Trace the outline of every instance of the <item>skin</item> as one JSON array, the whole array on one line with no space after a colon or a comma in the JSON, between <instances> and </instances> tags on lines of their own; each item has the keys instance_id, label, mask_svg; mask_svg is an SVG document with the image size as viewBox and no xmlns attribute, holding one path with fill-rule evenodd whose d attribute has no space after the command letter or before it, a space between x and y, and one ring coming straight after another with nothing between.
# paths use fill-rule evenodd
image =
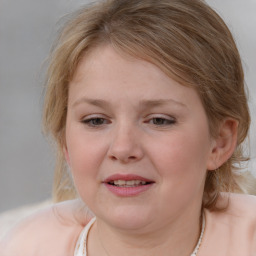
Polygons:
<instances>
[{"instance_id":1,"label":"skin","mask_svg":"<svg viewBox=\"0 0 256 256\"><path fill-rule=\"evenodd\" d=\"M102 46L89 54L82 60L69 87L68 110L66 128L66 158L71 168L75 184L82 199L97 216L97 222L93 227L89 238L88 245L89 255L169 255L170 249L173 255L187 255L191 253L197 241L200 230L200 214L206 171L216 168L224 159L221 153L221 149L225 148L225 143L226 134L235 129L235 122L228 120L222 123L223 131L219 139L212 139L209 133L207 116L197 93L193 88L189 88L181 85L169 77L153 64L117 53L111 46ZM109 191L103 183L105 179L114 174L126 174L139 175L154 182L150 189L135 196L121 197Z\"/></svg>"},{"instance_id":2,"label":"skin","mask_svg":"<svg viewBox=\"0 0 256 256\"><path fill-rule=\"evenodd\" d=\"M64 256L73 255L76 242L80 233L91 217L87 209L82 206L85 202L96 215L97 219L89 234L88 245L88 255L112 255L141 255L169 255L189 255L196 244L200 233L200 223L201 205L206 171L216 169L230 157L236 145L237 122L231 119L226 119L220 124L217 138L211 138L206 115L196 91L177 83L152 64L116 52L109 46L104 46L93 51L82 60L70 85L66 129L66 147L64 151L72 172L77 189L83 202L76 200L56 204L26 219L9 232L0 243L0 254L4 256L25 255L29 256L60 255ZM155 182L150 188L144 192L132 197L120 197L110 192L102 182L108 176L117 173L139 175ZM207 250L203 248L202 255L208 254Z\"/></svg>"},{"instance_id":3,"label":"skin","mask_svg":"<svg viewBox=\"0 0 256 256\"><path fill-rule=\"evenodd\" d=\"M32 215L25 219L11 230L7 234L0 242L0 256L7 256L23 255L30 256L57 256L55 255L68 256L73 255L76 243L77 240L81 231L91 218L91 216L87 209L83 207L80 200L72 200L53 205Z\"/></svg>"}]
</instances>

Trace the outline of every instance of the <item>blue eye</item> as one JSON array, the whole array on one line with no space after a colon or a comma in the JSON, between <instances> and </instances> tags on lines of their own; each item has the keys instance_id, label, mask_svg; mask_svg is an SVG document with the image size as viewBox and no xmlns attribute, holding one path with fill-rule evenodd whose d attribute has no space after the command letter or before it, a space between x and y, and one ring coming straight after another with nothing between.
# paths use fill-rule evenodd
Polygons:
<instances>
[{"instance_id":1,"label":"blue eye","mask_svg":"<svg viewBox=\"0 0 256 256\"><path fill-rule=\"evenodd\" d=\"M95 118L91 118L82 120L82 123L86 124L93 127L99 126L109 123L106 119L102 118L97 118L97 117Z\"/></svg>"}]
</instances>

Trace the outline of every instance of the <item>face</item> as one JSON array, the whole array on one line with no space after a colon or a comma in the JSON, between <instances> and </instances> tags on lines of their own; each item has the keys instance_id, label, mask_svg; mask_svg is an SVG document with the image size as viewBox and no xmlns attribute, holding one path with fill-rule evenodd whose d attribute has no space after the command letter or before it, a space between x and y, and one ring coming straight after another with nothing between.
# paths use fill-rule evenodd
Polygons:
<instances>
[{"instance_id":1,"label":"face","mask_svg":"<svg viewBox=\"0 0 256 256\"><path fill-rule=\"evenodd\" d=\"M212 141L210 137L207 119L203 106L195 90L181 85L170 78L153 64L117 53L114 49L108 46L98 48L82 59L70 84L66 130L66 157L71 169L76 187L81 197L98 218L112 225L123 228L135 229L153 225L164 225L180 216L196 212L201 206L206 171L211 160L212 148Z\"/></svg>"}]
</instances>

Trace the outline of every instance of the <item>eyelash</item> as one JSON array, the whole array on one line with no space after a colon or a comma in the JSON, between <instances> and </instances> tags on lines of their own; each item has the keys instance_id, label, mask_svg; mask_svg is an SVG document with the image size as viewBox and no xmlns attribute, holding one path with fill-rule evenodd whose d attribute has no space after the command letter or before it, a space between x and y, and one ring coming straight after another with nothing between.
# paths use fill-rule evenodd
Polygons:
<instances>
[{"instance_id":1,"label":"eyelash","mask_svg":"<svg viewBox=\"0 0 256 256\"><path fill-rule=\"evenodd\" d=\"M149 124L152 120L152 125L159 126L165 126L172 125L176 123L176 120L173 118L156 117L154 117L148 120ZM160 124L158 123L160 120Z\"/></svg>"},{"instance_id":2,"label":"eyelash","mask_svg":"<svg viewBox=\"0 0 256 256\"><path fill-rule=\"evenodd\" d=\"M91 117L93 118L83 119L81 122L89 126L90 127L98 127L103 125L108 124L111 122L106 119L102 117ZM100 124L97 122L101 121ZM95 123L96 122L98 123Z\"/></svg>"},{"instance_id":3,"label":"eyelash","mask_svg":"<svg viewBox=\"0 0 256 256\"><path fill-rule=\"evenodd\" d=\"M155 126L168 126L173 125L176 123L176 119L171 117L167 118L163 117L150 117L152 118L148 118L145 122ZM92 117L90 118L84 119L81 121L82 123L87 125L90 127L100 127L107 124L111 123L112 122L103 117Z\"/></svg>"}]
</instances>

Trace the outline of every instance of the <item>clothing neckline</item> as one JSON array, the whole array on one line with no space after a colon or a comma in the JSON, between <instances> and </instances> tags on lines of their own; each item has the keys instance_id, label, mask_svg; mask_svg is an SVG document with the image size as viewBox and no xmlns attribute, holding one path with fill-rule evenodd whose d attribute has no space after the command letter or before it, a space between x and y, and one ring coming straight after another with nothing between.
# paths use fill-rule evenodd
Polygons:
<instances>
[{"instance_id":1,"label":"clothing neckline","mask_svg":"<svg viewBox=\"0 0 256 256\"><path fill-rule=\"evenodd\" d=\"M93 217L90 221L84 228L81 233L77 241L74 253L74 256L86 256L87 254L87 242L88 234L91 228L95 222L96 221L96 217ZM199 248L201 244L205 229L205 221L206 223L205 217L205 213L203 213L202 220L203 218L202 222L201 233L198 241L197 244L192 253L191 256L196 256L198 252Z\"/></svg>"},{"instance_id":2,"label":"clothing neckline","mask_svg":"<svg viewBox=\"0 0 256 256\"><path fill-rule=\"evenodd\" d=\"M96 217L93 217L90 221L84 228L81 233L77 241L74 253L74 256L86 256L87 254L87 242L88 234L91 228L95 222L96 221Z\"/></svg>"}]
</instances>

